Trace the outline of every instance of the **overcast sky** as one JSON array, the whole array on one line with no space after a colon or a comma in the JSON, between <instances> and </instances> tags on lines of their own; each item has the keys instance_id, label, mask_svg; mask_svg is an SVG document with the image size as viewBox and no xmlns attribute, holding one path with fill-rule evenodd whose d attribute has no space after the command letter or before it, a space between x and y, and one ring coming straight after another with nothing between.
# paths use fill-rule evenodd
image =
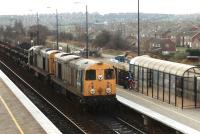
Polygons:
<instances>
[{"instance_id":1,"label":"overcast sky","mask_svg":"<svg viewBox=\"0 0 200 134\"><path fill-rule=\"evenodd\" d=\"M89 12L98 12L102 14L109 13L130 12L137 12L137 0L0 0L0 15L21 14L19 15L29 14L33 14L37 12L40 13L51 13L55 12L55 9L58 9L58 12L84 12L85 10L85 6L84 6L87 2ZM140 0L140 11L144 13L155 13L176 14L181 14L200 13L200 0ZM81 2L83 4L74 4L77 2ZM52 8L47 8L47 7L51 7Z\"/></svg>"}]
</instances>

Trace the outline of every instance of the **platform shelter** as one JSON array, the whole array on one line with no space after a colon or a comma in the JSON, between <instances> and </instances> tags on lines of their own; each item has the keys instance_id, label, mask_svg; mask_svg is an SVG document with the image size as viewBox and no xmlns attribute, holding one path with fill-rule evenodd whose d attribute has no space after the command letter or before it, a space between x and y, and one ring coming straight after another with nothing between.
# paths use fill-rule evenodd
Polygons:
<instances>
[{"instance_id":1,"label":"platform shelter","mask_svg":"<svg viewBox=\"0 0 200 134\"><path fill-rule=\"evenodd\" d=\"M145 56L140 56L133 58L130 62L130 70L134 75L134 79L136 82L136 86L135 90L153 98L157 99L182 108L195 108L200 107L200 68L196 66L178 63L163 60L152 58L148 56L144 55Z\"/></svg>"}]
</instances>

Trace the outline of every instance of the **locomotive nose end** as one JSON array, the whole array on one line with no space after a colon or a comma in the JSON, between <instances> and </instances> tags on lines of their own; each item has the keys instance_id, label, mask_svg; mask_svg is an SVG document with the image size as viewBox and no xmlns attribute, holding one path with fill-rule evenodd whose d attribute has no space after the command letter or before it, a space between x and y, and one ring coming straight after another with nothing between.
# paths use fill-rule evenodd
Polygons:
<instances>
[{"instance_id":1,"label":"locomotive nose end","mask_svg":"<svg viewBox=\"0 0 200 134\"><path fill-rule=\"evenodd\" d=\"M103 91L103 89L102 88L98 88L98 93L101 95Z\"/></svg>"}]
</instances>

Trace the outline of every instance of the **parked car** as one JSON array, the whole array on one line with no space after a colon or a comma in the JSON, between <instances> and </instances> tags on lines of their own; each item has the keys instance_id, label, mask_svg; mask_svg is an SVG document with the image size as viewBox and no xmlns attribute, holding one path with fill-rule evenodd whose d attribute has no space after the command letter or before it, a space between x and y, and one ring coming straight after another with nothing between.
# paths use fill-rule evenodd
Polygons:
<instances>
[{"instance_id":1,"label":"parked car","mask_svg":"<svg viewBox=\"0 0 200 134\"><path fill-rule=\"evenodd\" d=\"M119 55L115 57L115 60L118 60L120 62L125 62L125 56L123 55Z\"/></svg>"}]
</instances>

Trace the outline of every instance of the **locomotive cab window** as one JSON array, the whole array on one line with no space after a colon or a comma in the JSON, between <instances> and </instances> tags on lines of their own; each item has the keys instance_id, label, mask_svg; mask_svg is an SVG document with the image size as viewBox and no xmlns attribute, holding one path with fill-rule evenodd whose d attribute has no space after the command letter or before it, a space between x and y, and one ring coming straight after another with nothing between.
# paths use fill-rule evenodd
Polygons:
<instances>
[{"instance_id":1,"label":"locomotive cab window","mask_svg":"<svg viewBox=\"0 0 200 134\"><path fill-rule=\"evenodd\" d=\"M96 80L96 70L86 70L86 78L84 79L89 80Z\"/></svg>"},{"instance_id":2,"label":"locomotive cab window","mask_svg":"<svg viewBox=\"0 0 200 134\"><path fill-rule=\"evenodd\" d=\"M114 70L112 69L105 69L104 71L104 75L105 79L114 79Z\"/></svg>"}]
</instances>

